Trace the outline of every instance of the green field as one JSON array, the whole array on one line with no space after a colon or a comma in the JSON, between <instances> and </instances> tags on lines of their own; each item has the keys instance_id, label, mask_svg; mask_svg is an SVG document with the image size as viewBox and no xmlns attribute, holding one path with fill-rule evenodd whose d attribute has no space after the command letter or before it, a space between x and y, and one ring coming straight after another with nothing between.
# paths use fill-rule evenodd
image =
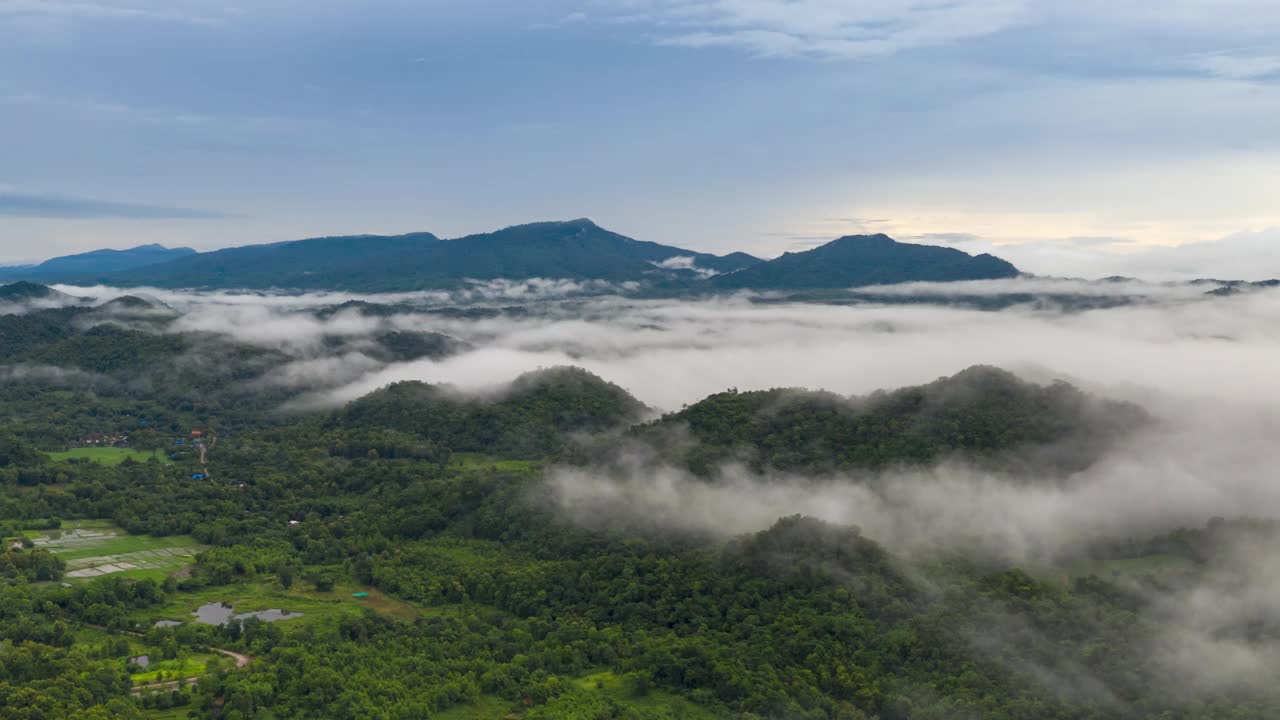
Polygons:
<instances>
[{"instance_id":1,"label":"green field","mask_svg":"<svg viewBox=\"0 0 1280 720\"><path fill-rule=\"evenodd\" d=\"M541 462L529 460L501 460L483 454L459 452L452 455L450 465L456 467L468 470L497 470L505 472L514 472L523 473L535 471L541 466Z\"/></svg>"},{"instance_id":2,"label":"green field","mask_svg":"<svg viewBox=\"0 0 1280 720\"><path fill-rule=\"evenodd\" d=\"M151 651L145 644L143 638L138 636L122 635L102 627L87 625L80 625L75 628L74 635L77 646L84 647L104 644L109 641L116 641L123 639L128 643L129 647L128 651L118 655L122 665L126 658L142 654L146 654Z\"/></svg>"},{"instance_id":3,"label":"green field","mask_svg":"<svg viewBox=\"0 0 1280 720\"><path fill-rule=\"evenodd\" d=\"M150 663L145 671L137 673L131 675L131 682L135 685L141 685L164 681L183 679L203 675L206 671L207 663L222 656L212 653L196 654L182 660L154 660Z\"/></svg>"},{"instance_id":4,"label":"green field","mask_svg":"<svg viewBox=\"0 0 1280 720\"><path fill-rule=\"evenodd\" d=\"M685 720L716 720L720 716L680 696L662 690L650 689L639 695L633 693L624 680L611 670L585 676L576 680L576 684L584 690L602 693L627 706L650 711L657 714Z\"/></svg>"},{"instance_id":5,"label":"green field","mask_svg":"<svg viewBox=\"0 0 1280 720\"><path fill-rule=\"evenodd\" d=\"M28 531L24 533L37 547L46 549L57 554L67 561L66 578L70 580L94 577L117 573L127 577L162 580L171 573L194 562L194 555L202 548L190 536L155 537L144 535L129 535L101 520L64 521L62 528L54 530Z\"/></svg>"},{"instance_id":6,"label":"green field","mask_svg":"<svg viewBox=\"0 0 1280 720\"><path fill-rule=\"evenodd\" d=\"M137 462L146 462L154 458L165 465L173 463L165 454L158 452L152 453L126 448L104 447L106 448L74 448L67 451L46 453L54 461L85 460L104 465L113 466L121 464L127 459L132 459Z\"/></svg>"}]
</instances>

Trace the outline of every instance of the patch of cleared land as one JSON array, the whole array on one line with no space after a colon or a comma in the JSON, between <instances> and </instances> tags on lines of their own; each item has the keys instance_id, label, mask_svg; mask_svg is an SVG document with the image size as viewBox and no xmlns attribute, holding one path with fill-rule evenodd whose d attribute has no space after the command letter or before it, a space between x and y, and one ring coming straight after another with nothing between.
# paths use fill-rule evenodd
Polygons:
<instances>
[{"instance_id":1,"label":"patch of cleared land","mask_svg":"<svg viewBox=\"0 0 1280 720\"><path fill-rule=\"evenodd\" d=\"M204 674L210 661L220 661L224 658L219 655L211 653L204 653L190 656L181 660L152 660L145 670L131 675L131 681L134 686L163 681L183 679Z\"/></svg>"},{"instance_id":2,"label":"patch of cleared land","mask_svg":"<svg viewBox=\"0 0 1280 720\"><path fill-rule=\"evenodd\" d=\"M588 675L577 679L576 684L584 690L601 692L630 707L647 709L670 717L688 720L716 720L719 715L682 697L666 691L654 689L649 690L638 696L627 688L621 677L610 671L605 671Z\"/></svg>"},{"instance_id":3,"label":"patch of cleared land","mask_svg":"<svg viewBox=\"0 0 1280 720\"><path fill-rule=\"evenodd\" d=\"M132 459L137 462L145 462L153 458L162 463L169 464L173 462L162 452L153 453L127 448L103 447L105 448L74 448L67 451L46 453L53 461L63 461L77 459L86 460L100 464L112 466L121 464L127 459Z\"/></svg>"},{"instance_id":4,"label":"patch of cleared land","mask_svg":"<svg viewBox=\"0 0 1280 720\"><path fill-rule=\"evenodd\" d=\"M541 462L528 460L504 460L477 453L470 453L461 452L452 454L450 464L453 466L468 470L493 470L507 472L527 473L536 471L541 466Z\"/></svg>"}]
</instances>

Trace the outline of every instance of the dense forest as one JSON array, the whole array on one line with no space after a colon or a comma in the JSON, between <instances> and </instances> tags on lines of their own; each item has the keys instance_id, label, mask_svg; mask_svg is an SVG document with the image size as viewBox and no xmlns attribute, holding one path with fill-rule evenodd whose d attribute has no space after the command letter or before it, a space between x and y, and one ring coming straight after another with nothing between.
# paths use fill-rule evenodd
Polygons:
<instances>
[{"instance_id":1,"label":"dense forest","mask_svg":"<svg viewBox=\"0 0 1280 720\"><path fill-rule=\"evenodd\" d=\"M570 466L606 474L622 453L684 468L708 483L724 463L817 476L954 462L997 473L1039 468L1047 482L1065 481L1125 436L1153 422L1141 408L1088 394L1066 383L1035 384L993 367L974 367L932 383L850 398L802 389L719 393L661 417L622 388L576 367L546 368L481 394L417 381L392 384L339 407L280 412L306 388L261 382L290 359L287 353L173 326L177 312L140 299L109 308L71 307L0 316L0 715L9 720L181 718L386 718L774 719L1145 718L1165 720L1280 717L1280 690L1241 674L1229 682L1188 682L1172 665L1181 651L1168 599L1207 586L1238 588L1243 570L1227 561L1242 548L1274 548L1280 528L1272 521L1215 517L1173 532L1095 539L1042 566L1020 565L955 546L902 554L853 527L790 514L757 531L731 535L634 532L624 523L580 523L564 512L546 470ZM1213 630L1263 652L1280 638L1280 624L1262 606ZM446 357L459 347L446 334L383 335L374 341L390 358ZM196 622L193 612L226 603L222 622ZM350 340L334 337L315 352L342 354Z\"/></svg>"},{"instance_id":2,"label":"dense forest","mask_svg":"<svg viewBox=\"0 0 1280 720\"><path fill-rule=\"evenodd\" d=\"M632 435L659 446L660 456L668 462L677 458L704 475L731 459L783 470L821 472L935 462L954 455L1035 466L1044 471L1081 469L1101 455L1111 443L1148 420L1138 406L1091 397L1062 381L1041 387L997 368L974 367L927 385L898 389L861 398L843 398L830 393L795 389L743 392L732 390L707 398L635 430Z\"/></svg>"}]
</instances>

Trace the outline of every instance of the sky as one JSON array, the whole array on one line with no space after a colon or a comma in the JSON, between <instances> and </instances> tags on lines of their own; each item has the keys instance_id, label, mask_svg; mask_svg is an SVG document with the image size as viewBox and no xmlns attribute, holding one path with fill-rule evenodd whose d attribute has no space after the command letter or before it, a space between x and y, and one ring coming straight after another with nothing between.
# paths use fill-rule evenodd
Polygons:
<instances>
[{"instance_id":1,"label":"sky","mask_svg":"<svg viewBox=\"0 0 1280 720\"><path fill-rule=\"evenodd\" d=\"M449 238L529 221L586 217L629 236L711 252L742 250L769 257L864 231L1001 255L1040 274L1280 276L1280 7L1272 0L1169 0L1160 3L1018 0L0 0L0 262L20 262L91 249L157 243L206 249L329 234L428 231Z\"/></svg>"}]
</instances>

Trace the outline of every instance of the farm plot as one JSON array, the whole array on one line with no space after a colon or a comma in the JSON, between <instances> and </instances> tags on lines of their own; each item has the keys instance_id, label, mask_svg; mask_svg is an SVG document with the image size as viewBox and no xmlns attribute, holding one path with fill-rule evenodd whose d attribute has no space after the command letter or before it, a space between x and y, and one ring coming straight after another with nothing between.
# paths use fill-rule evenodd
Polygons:
<instances>
[{"instance_id":1,"label":"farm plot","mask_svg":"<svg viewBox=\"0 0 1280 720\"><path fill-rule=\"evenodd\" d=\"M172 571L194 562L195 546L186 547L170 547L119 554L68 560L68 569L64 576L70 578L93 577L120 572L143 570Z\"/></svg>"},{"instance_id":2,"label":"farm plot","mask_svg":"<svg viewBox=\"0 0 1280 720\"><path fill-rule=\"evenodd\" d=\"M123 572L132 577L151 577L159 579L193 562L195 554L202 548L189 536L157 537L142 535L130 535L109 526L71 528L66 530L40 531L29 534L36 547L42 547L63 557L67 562L66 578L88 578Z\"/></svg>"}]
</instances>

